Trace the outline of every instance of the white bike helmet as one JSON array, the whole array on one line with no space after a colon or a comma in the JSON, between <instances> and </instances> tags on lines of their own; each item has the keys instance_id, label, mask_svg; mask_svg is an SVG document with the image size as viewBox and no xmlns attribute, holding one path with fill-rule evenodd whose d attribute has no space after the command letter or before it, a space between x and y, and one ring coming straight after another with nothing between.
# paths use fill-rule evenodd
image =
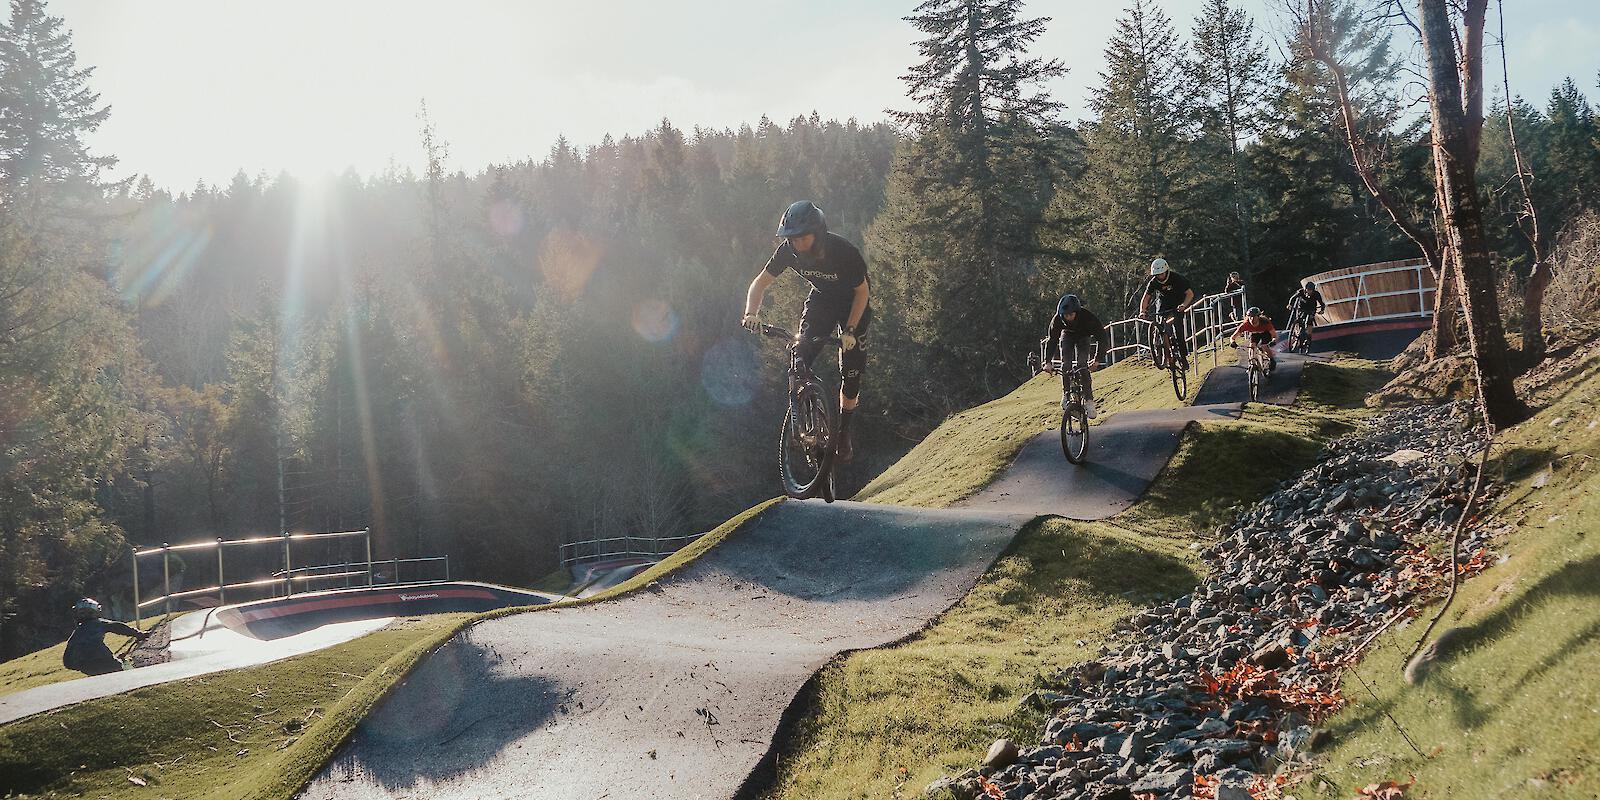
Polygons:
<instances>
[{"instance_id":1,"label":"white bike helmet","mask_svg":"<svg viewBox=\"0 0 1600 800\"><path fill-rule=\"evenodd\" d=\"M1151 262L1150 269L1150 276L1156 276L1169 272L1169 266L1166 260L1158 257Z\"/></svg>"}]
</instances>

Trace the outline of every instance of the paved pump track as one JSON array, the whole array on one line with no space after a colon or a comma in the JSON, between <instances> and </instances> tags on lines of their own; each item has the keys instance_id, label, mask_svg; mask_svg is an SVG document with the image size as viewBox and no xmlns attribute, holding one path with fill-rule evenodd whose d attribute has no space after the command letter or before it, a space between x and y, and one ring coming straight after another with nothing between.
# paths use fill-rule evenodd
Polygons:
<instances>
[{"instance_id":1,"label":"paved pump track","mask_svg":"<svg viewBox=\"0 0 1600 800\"><path fill-rule=\"evenodd\" d=\"M1211 382L1232 384L1237 367L1215 369L1200 397L1238 390L1227 402L1116 415L1093 428L1088 466L1074 467L1064 460L1055 430L1032 439L992 485L954 509L936 510L851 503L781 502L755 517L695 562L646 589L601 603L521 614L479 623L451 640L377 706L300 796L306 800L397 798L629 797L716 798L749 796L770 773L781 723L805 685L823 664L844 651L878 646L910 636L966 594L1028 520L1047 513L1088 520L1106 518L1133 505L1175 452L1185 426L1196 420L1228 420L1239 415L1244 383L1212 391ZM1300 360L1287 356L1274 380L1279 387L1298 382ZM1293 402L1293 388L1271 399Z\"/></svg>"}]
</instances>

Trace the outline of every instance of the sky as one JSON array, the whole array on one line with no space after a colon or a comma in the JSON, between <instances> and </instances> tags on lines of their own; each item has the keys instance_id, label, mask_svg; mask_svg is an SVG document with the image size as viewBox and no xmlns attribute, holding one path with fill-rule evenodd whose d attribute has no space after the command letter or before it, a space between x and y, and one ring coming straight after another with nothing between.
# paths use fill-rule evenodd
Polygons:
<instances>
[{"instance_id":1,"label":"sky","mask_svg":"<svg viewBox=\"0 0 1600 800\"><path fill-rule=\"evenodd\" d=\"M420 171L419 110L424 99L439 137L448 143L449 168L477 171L490 164L544 156L559 135L582 147L606 135L640 134L669 117L677 127L734 127L767 116L779 122L815 111L825 118L881 121L887 108L907 109L901 76L916 57L917 32L903 20L917 0L560 0L458 0L448 3L402 0L274 0L268 4L211 0L50 0L48 8L72 30L80 64L97 67L91 84L113 111L90 145L122 160L112 177L143 173L174 191L228 180L237 172L317 176L353 168L367 176L392 167ZM1513 0L1506 24L1514 92L1542 102L1554 85L1568 75L1594 100L1600 63L1600 4L1590 0ZM1126 3L1033 0L1024 13L1052 18L1034 54L1061 59L1071 71L1049 87L1070 122L1087 116L1086 97L1099 80L1105 43ZM1254 16L1269 41L1277 37L1280 0L1234 0ZM1202 0L1163 0L1160 4L1186 36Z\"/></svg>"}]
</instances>

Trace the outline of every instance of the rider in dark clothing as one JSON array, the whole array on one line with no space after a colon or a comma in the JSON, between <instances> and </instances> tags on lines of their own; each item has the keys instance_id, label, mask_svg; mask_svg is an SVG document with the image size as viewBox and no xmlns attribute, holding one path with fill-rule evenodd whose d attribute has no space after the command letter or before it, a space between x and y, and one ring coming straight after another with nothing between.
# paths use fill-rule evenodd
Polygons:
<instances>
[{"instance_id":1,"label":"rider in dark clothing","mask_svg":"<svg viewBox=\"0 0 1600 800\"><path fill-rule=\"evenodd\" d=\"M799 333L798 353L808 366L820 352L823 344L813 338L830 336L836 325L841 331L840 439L836 454L841 462L848 462L853 454L851 423L859 398L866 361L864 339L872 318L866 264L859 250L846 239L828 231L822 210L810 201L798 201L785 211L775 235L784 239L748 289L743 324L751 330L760 330L760 310L766 288L785 271L791 269L810 283L811 290L804 305Z\"/></svg>"},{"instance_id":2,"label":"rider in dark clothing","mask_svg":"<svg viewBox=\"0 0 1600 800\"><path fill-rule=\"evenodd\" d=\"M1094 402L1091 373L1099 367L1091 343L1098 342L1102 353L1109 349L1109 334L1101 320L1083 306L1076 295L1069 294L1062 297L1051 320L1045 341L1041 368L1050 372L1052 362L1059 357L1065 368L1076 362L1087 366L1084 376L1085 415L1094 419L1097 415ZM1064 370L1062 386L1065 390L1067 377ZM1063 404L1069 400L1064 394Z\"/></svg>"},{"instance_id":3,"label":"rider in dark clothing","mask_svg":"<svg viewBox=\"0 0 1600 800\"><path fill-rule=\"evenodd\" d=\"M1174 344L1179 354L1187 357L1187 327L1184 313L1189 309L1195 299L1191 285L1183 276L1171 270L1164 258L1153 259L1150 270L1151 275L1139 304L1139 314L1143 315L1153 295L1157 301L1157 312L1164 322L1169 322L1173 325L1176 340Z\"/></svg>"},{"instance_id":4,"label":"rider in dark clothing","mask_svg":"<svg viewBox=\"0 0 1600 800\"><path fill-rule=\"evenodd\" d=\"M84 598L74 605L73 611L78 620L77 627L68 639L63 655L63 666L91 675L98 675L121 671L124 667L104 642L104 636L108 632L143 640L147 634L123 623L100 618L101 605L91 598Z\"/></svg>"},{"instance_id":5,"label":"rider in dark clothing","mask_svg":"<svg viewBox=\"0 0 1600 800\"><path fill-rule=\"evenodd\" d=\"M1289 327L1292 329L1296 321L1303 320L1308 334L1312 330L1316 314L1324 313L1326 306L1322 296L1313 282L1307 281L1301 289L1291 296L1288 306L1289 314Z\"/></svg>"}]
</instances>

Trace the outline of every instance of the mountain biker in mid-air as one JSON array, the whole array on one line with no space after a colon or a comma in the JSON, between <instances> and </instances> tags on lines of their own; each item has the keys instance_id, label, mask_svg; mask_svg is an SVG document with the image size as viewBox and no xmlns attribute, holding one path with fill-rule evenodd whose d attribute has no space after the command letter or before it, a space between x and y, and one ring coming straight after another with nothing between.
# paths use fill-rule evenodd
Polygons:
<instances>
[{"instance_id":1,"label":"mountain biker in mid-air","mask_svg":"<svg viewBox=\"0 0 1600 800\"><path fill-rule=\"evenodd\" d=\"M1190 283L1181 275L1171 270L1166 260L1158 257L1151 262L1150 277L1139 303L1139 314L1143 317L1153 294L1157 300L1157 312L1164 324L1171 324L1175 333L1174 347L1183 358L1187 358L1187 327L1184 314L1194 303L1195 295Z\"/></svg>"},{"instance_id":2,"label":"mountain biker in mid-air","mask_svg":"<svg viewBox=\"0 0 1600 800\"><path fill-rule=\"evenodd\" d=\"M1051 320L1045 341L1041 369L1047 372L1053 372L1053 361L1059 357L1063 366L1063 390L1068 379L1066 373L1073 363L1083 364L1086 368L1083 378L1086 417L1092 419L1097 417L1090 374L1099 368L1092 342L1098 342L1103 353L1109 348L1108 332L1101 320L1083 306L1077 295L1069 294L1062 297ZM1071 401L1063 391L1063 409Z\"/></svg>"},{"instance_id":3,"label":"mountain biker in mid-air","mask_svg":"<svg viewBox=\"0 0 1600 800\"><path fill-rule=\"evenodd\" d=\"M823 344L813 339L830 336L836 325L841 329L840 371L841 375L839 439L836 454L839 461L848 463L853 455L851 421L860 398L861 382L866 362L865 336L872 317L865 261L858 249L846 239L828 231L823 211L810 201L798 201L788 206L774 235L784 240L749 285L742 323L749 330L760 331L760 313L766 289L787 269L792 269L812 285L802 312L798 351L808 367L820 353Z\"/></svg>"},{"instance_id":4,"label":"mountain biker in mid-air","mask_svg":"<svg viewBox=\"0 0 1600 800\"><path fill-rule=\"evenodd\" d=\"M1314 325L1315 315L1325 312L1326 305L1314 282L1308 281L1292 295L1287 307L1289 312L1287 327L1292 331L1297 321L1303 321L1307 337L1311 335Z\"/></svg>"},{"instance_id":5,"label":"mountain biker in mid-air","mask_svg":"<svg viewBox=\"0 0 1600 800\"><path fill-rule=\"evenodd\" d=\"M1248 334L1250 346L1264 353L1268 358L1267 374L1272 374L1276 367L1275 353L1272 346L1277 337L1278 333L1271 319L1261 308L1253 306L1247 310L1245 318L1236 329L1230 338L1230 343L1236 344L1240 336Z\"/></svg>"},{"instance_id":6,"label":"mountain biker in mid-air","mask_svg":"<svg viewBox=\"0 0 1600 800\"><path fill-rule=\"evenodd\" d=\"M124 666L104 642L104 637L107 632L143 640L149 635L123 623L101 618L102 606L93 598L83 598L76 602L72 609L78 625L67 641L62 657L63 666L90 675L98 675L121 671Z\"/></svg>"}]
</instances>

